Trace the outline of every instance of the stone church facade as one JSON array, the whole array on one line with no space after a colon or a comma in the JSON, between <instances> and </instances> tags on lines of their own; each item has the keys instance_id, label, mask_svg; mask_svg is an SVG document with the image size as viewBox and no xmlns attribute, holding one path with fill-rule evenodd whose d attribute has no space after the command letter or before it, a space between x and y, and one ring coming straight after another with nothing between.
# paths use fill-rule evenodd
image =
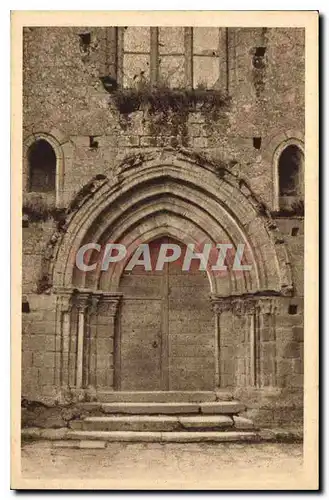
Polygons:
<instances>
[{"instance_id":1,"label":"stone church facade","mask_svg":"<svg viewBox=\"0 0 329 500\"><path fill-rule=\"evenodd\" d=\"M247 404L249 414L263 426L302 421L303 387L304 91L304 30L283 28L32 27L24 29L23 90L23 205L22 396L23 400L65 404L71 401L98 401L105 394L122 391L155 393L170 391L194 393L209 392L230 394ZM98 264L91 272L81 272L75 265L75 255L82 245L92 242L103 245L109 242L123 243L131 249L148 242L153 252L163 242L175 242L182 246L225 243L246 245L251 271L217 273L195 269L187 273L168 263L161 271L124 270L124 262L118 262L103 272Z\"/></svg>"}]
</instances>

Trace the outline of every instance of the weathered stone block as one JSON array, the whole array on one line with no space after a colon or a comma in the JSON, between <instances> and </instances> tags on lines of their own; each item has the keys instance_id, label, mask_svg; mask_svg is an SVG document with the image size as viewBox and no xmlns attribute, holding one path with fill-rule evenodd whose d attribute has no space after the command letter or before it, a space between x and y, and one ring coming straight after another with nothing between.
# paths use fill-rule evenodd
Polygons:
<instances>
[{"instance_id":1,"label":"weathered stone block","mask_svg":"<svg viewBox=\"0 0 329 500\"><path fill-rule=\"evenodd\" d=\"M224 401L220 402L200 403L201 412L205 414L236 414L240 412L245 410L244 404L234 401L229 401L227 402Z\"/></svg>"},{"instance_id":2,"label":"weathered stone block","mask_svg":"<svg viewBox=\"0 0 329 500\"><path fill-rule=\"evenodd\" d=\"M50 385L55 383L55 372L54 368L50 368L42 367L39 370L39 382L41 386L44 385Z\"/></svg>"},{"instance_id":3,"label":"weathered stone block","mask_svg":"<svg viewBox=\"0 0 329 500\"><path fill-rule=\"evenodd\" d=\"M72 422L71 427L75 429L99 431L133 431L137 432L150 431L167 431L179 430L180 427L179 422L177 417L162 415L157 416L141 415L133 416L127 415L129 416L94 417L85 418L83 421L77 422Z\"/></svg>"},{"instance_id":4,"label":"weathered stone block","mask_svg":"<svg viewBox=\"0 0 329 500\"><path fill-rule=\"evenodd\" d=\"M102 441L95 441L81 440L79 444L79 448L82 449L104 449L106 446L106 442Z\"/></svg>"},{"instance_id":5,"label":"weathered stone block","mask_svg":"<svg viewBox=\"0 0 329 500\"><path fill-rule=\"evenodd\" d=\"M140 138L140 146L143 147L156 147L157 145L157 137L151 136L145 136Z\"/></svg>"},{"instance_id":6,"label":"weathered stone block","mask_svg":"<svg viewBox=\"0 0 329 500\"><path fill-rule=\"evenodd\" d=\"M193 142L193 146L196 148L207 148L208 144L208 139L204 137L195 137L192 142Z\"/></svg>"},{"instance_id":7,"label":"weathered stone block","mask_svg":"<svg viewBox=\"0 0 329 500\"><path fill-rule=\"evenodd\" d=\"M233 418L234 423L234 427L239 430L250 430L255 428L254 424L252 420L241 416L238 416L234 415Z\"/></svg>"},{"instance_id":8,"label":"weathered stone block","mask_svg":"<svg viewBox=\"0 0 329 500\"><path fill-rule=\"evenodd\" d=\"M303 347L301 343L297 342L288 342L284 347L282 352L282 356L285 358L300 358L300 353Z\"/></svg>"},{"instance_id":9,"label":"weathered stone block","mask_svg":"<svg viewBox=\"0 0 329 500\"><path fill-rule=\"evenodd\" d=\"M22 342L23 351L44 352L51 352L55 351L55 339L56 339L55 335L24 335Z\"/></svg>"},{"instance_id":10,"label":"weathered stone block","mask_svg":"<svg viewBox=\"0 0 329 500\"><path fill-rule=\"evenodd\" d=\"M109 388L113 387L114 375L114 371L109 362L110 361L104 360L104 364L100 368L97 364L96 381L96 383L98 388L105 388L109 389Z\"/></svg>"},{"instance_id":11,"label":"weathered stone block","mask_svg":"<svg viewBox=\"0 0 329 500\"><path fill-rule=\"evenodd\" d=\"M298 342L301 341L303 341L304 337L304 329L303 327L293 326L292 329L293 339Z\"/></svg>"},{"instance_id":12,"label":"weathered stone block","mask_svg":"<svg viewBox=\"0 0 329 500\"><path fill-rule=\"evenodd\" d=\"M215 416L198 416L188 417L182 416L178 417L180 424L186 429L193 429L197 430L206 429L229 428L233 426L233 421L231 417L222 415L217 415Z\"/></svg>"},{"instance_id":13,"label":"weathered stone block","mask_svg":"<svg viewBox=\"0 0 329 500\"><path fill-rule=\"evenodd\" d=\"M202 125L194 123L190 123L192 124L189 124L188 129L189 134L193 137L198 137L203 136L203 130Z\"/></svg>"},{"instance_id":14,"label":"weathered stone block","mask_svg":"<svg viewBox=\"0 0 329 500\"><path fill-rule=\"evenodd\" d=\"M296 373L292 375L289 381L290 383L288 384L292 387L301 388L303 387L304 378L303 373Z\"/></svg>"},{"instance_id":15,"label":"weathered stone block","mask_svg":"<svg viewBox=\"0 0 329 500\"><path fill-rule=\"evenodd\" d=\"M198 413L200 405L193 403L109 403L102 405L103 413L119 413L142 414L170 414L193 413Z\"/></svg>"},{"instance_id":16,"label":"weathered stone block","mask_svg":"<svg viewBox=\"0 0 329 500\"><path fill-rule=\"evenodd\" d=\"M138 147L140 142L140 140L139 136L130 135L128 136L120 136L118 139L118 147Z\"/></svg>"},{"instance_id":17,"label":"weathered stone block","mask_svg":"<svg viewBox=\"0 0 329 500\"><path fill-rule=\"evenodd\" d=\"M89 148L90 144L90 137L88 136L71 136L70 138L77 148L78 147L82 147Z\"/></svg>"},{"instance_id":18,"label":"weathered stone block","mask_svg":"<svg viewBox=\"0 0 329 500\"><path fill-rule=\"evenodd\" d=\"M33 366L39 368L54 368L55 364L55 353L49 352L45 352L41 350L39 350L34 352L33 357Z\"/></svg>"},{"instance_id":19,"label":"weathered stone block","mask_svg":"<svg viewBox=\"0 0 329 500\"><path fill-rule=\"evenodd\" d=\"M302 359L294 359L293 362L293 370L295 374L303 374L304 372L304 364Z\"/></svg>"}]
</instances>

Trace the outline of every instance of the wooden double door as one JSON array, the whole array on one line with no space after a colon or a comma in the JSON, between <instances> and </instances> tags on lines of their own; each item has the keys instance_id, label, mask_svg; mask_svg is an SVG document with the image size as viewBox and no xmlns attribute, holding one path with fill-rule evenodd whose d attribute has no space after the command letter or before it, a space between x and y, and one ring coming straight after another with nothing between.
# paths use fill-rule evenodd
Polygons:
<instances>
[{"instance_id":1,"label":"wooden double door","mask_svg":"<svg viewBox=\"0 0 329 500\"><path fill-rule=\"evenodd\" d=\"M123 292L123 300L117 327L115 364L117 390L127 391L196 390L213 390L215 383L215 331L214 316L211 310L209 297L210 291L209 282L206 272L198 270L199 261L194 261L190 271L182 271L182 261L187 247L169 238L161 238L150 243L152 271L145 271L144 266L137 266L131 271L124 271L120 283L120 292ZM164 264L162 271L156 271L155 267L161 243L175 243L181 246L181 256L177 261Z\"/></svg>"}]
</instances>

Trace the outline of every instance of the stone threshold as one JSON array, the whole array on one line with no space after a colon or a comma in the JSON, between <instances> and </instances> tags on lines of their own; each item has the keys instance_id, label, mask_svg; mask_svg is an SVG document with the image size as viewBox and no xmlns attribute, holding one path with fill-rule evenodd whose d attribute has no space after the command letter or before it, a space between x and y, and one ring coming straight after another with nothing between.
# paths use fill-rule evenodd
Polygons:
<instances>
[{"instance_id":1,"label":"stone threshold","mask_svg":"<svg viewBox=\"0 0 329 500\"><path fill-rule=\"evenodd\" d=\"M160 403L178 402L189 403L215 402L218 401L229 401L234 399L232 392L225 390L218 390L214 391L97 391L97 401L107 403L123 402Z\"/></svg>"},{"instance_id":2,"label":"stone threshold","mask_svg":"<svg viewBox=\"0 0 329 500\"><path fill-rule=\"evenodd\" d=\"M177 415L173 416L167 415L117 415L113 416L108 416L86 417L80 420L73 420L69 422L69 427L74 430L87 431L165 431L209 431L230 430L249 431L255 429L252 421L243 417L226 415Z\"/></svg>"},{"instance_id":3,"label":"stone threshold","mask_svg":"<svg viewBox=\"0 0 329 500\"><path fill-rule=\"evenodd\" d=\"M163 443L174 442L203 442L214 443L227 442L234 443L249 442L260 443L264 442L299 443L303 442L303 433L302 429L265 429L258 431L210 431L150 432L122 431L75 431L67 428L53 429L29 428L23 428L21 433L23 441L34 440L52 441L55 447L90 448L104 448L106 443L115 442L159 442Z\"/></svg>"},{"instance_id":4,"label":"stone threshold","mask_svg":"<svg viewBox=\"0 0 329 500\"><path fill-rule=\"evenodd\" d=\"M109 414L162 414L162 415L169 414L238 414L246 409L245 405L237 401L234 400L230 401L220 401L195 403L189 402L169 402L165 403L145 402L125 402L103 403L98 402L84 403L79 403L78 406L88 411L100 410L104 413Z\"/></svg>"}]
</instances>

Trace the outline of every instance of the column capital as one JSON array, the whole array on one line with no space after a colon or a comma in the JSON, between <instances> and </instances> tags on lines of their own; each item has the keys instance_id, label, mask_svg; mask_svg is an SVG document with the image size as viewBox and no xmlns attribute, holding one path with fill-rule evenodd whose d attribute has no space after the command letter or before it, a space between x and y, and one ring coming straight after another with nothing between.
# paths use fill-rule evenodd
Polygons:
<instances>
[{"instance_id":1,"label":"column capital","mask_svg":"<svg viewBox=\"0 0 329 500\"><path fill-rule=\"evenodd\" d=\"M64 312L70 312L72 308L73 302L72 304L73 290L69 288L60 287L55 290L59 301L61 311Z\"/></svg>"},{"instance_id":2,"label":"column capital","mask_svg":"<svg viewBox=\"0 0 329 500\"><path fill-rule=\"evenodd\" d=\"M100 307L102 307L108 312L110 316L115 316L121 300L123 295L123 294L118 293L104 292L99 292L98 294Z\"/></svg>"},{"instance_id":3,"label":"column capital","mask_svg":"<svg viewBox=\"0 0 329 500\"><path fill-rule=\"evenodd\" d=\"M73 297L74 304L75 304L79 311L83 311L89 306L90 302L91 295L90 291L80 291L76 290Z\"/></svg>"},{"instance_id":4,"label":"column capital","mask_svg":"<svg viewBox=\"0 0 329 500\"><path fill-rule=\"evenodd\" d=\"M219 314L225 311L230 311L239 316L241 315L252 314L256 311L261 314L274 314L277 307L277 296L265 296L249 295L233 296L224 297L214 296L211 297L211 304L214 312Z\"/></svg>"},{"instance_id":5,"label":"column capital","mask_svg":"<svg viewBox=\"0 0 329 500\"><path fill-rule=\"evenodd\" d=\"M220 314L226 311L230 311L237 315L252 314L254 311L255 306L255 302L253 297L245 296L232 296L224 297L212 296L211 301L212 307L215 313Z\"/></svg>"},{"instance_id":6,"label":"column capital","mask_svg":"<svg viewBox=\"0 0 329 500\"><path fill-rule=\"evenodd\" d=\"M97 312L98 305L100 300L100 295L96 293L92 293L90 296L90 301L89 299L90 305L90 313L92 314L96 314Z\"/></svg>"},{"instance_id":7,"label":"column capital","mask_svg":"<svg viewBox=\"0 0 329 500\"><path fill-rule=\"evenodd\" d=\"M244 315L253 314L253 313L255 309L255 302L253 298L251 297L237 297L232 299L233 311L236 315L240 316Z\"/></svg>"},{"instance_id":8,"label":"column capital","mask_svg":"<svg viewBox=\"0 0 329 500\"><path fill-rule=\"evenodd\" d=\"M274 314L277 308L277 301L276 297L264 296L262 297L255 297L255 306L260 314Z\"/></svg>"},{"instance_id":9,"label":"column capital","mask_svg":"<svg viewBox=\"0 0 329 500\"><path fill-rule=\"evenodd\" d=\"M224 297L212 296L211 299L211 306L213 310L216 314L220 314L227 311L232 310L232 302L231 297Z\"/></svg>"}]
</instances>

